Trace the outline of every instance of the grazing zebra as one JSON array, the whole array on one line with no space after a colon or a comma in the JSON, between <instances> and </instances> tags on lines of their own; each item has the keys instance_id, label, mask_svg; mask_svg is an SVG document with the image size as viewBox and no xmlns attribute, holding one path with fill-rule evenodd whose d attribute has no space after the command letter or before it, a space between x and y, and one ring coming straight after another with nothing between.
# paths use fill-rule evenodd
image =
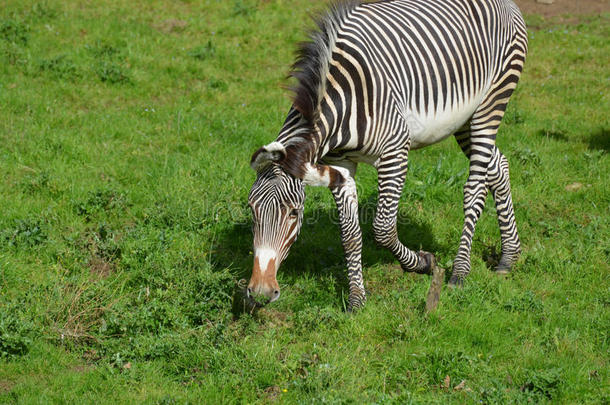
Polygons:
<instances>
[{"instance_id":1,"label":"grazing zebra","mask_svg":"<svg viewBox=\"0 0 610 405\"><path fill-rule=\"evenodd\" d=\"M453 134L470 163L468 177L464 187L464 226L450 281L450 285L461 285L470 270L470 250L476 223L483 209L487 191L491 190L496 206L502 241L502 255L496 272L508 272L519 256L520 248L511 195L507 160L495 144L496 134L509 99L518 82L527 51L527 33L520 11L511 0L384 0L375 2L347 1L334 4L327 14L317 19L318 27L301 47L291 74L296 80L293 103L276 141L260 148L252 155L251 166L258 173L249 195L249 203L252 208L255 258L247 293L274 301L280 293L275 273L298 235L302 223L305 185L328 187L334 196L339 213L341 236L348 267L350 310L365 302L361 260L361 232L358 219L358 203L354 178L358 162L371 163L378 171L378 203L373 228L376 241L394 254L405 271L430 274L435 264L435 256L425 251L415 252L402 245L397 234L397 214L399 200L406 176L409 151L436 143Z\"/></svg>"}]
</instances>

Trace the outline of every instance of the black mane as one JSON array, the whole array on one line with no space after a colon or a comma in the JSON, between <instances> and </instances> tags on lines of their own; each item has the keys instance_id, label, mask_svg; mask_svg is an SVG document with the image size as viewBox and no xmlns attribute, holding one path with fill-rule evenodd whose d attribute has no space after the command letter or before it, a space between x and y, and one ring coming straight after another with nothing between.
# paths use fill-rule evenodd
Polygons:
<instances>
[{"instance_id":1,"label":"black mane","mask_svg":"<svg viewBox=\"0 0 610 405\"><path fill-rule=\"evenodd\" d=\"M328 11L313 18L317 27L309 32L309 40L301 43L297 52L297 57L289 75L297 80L297 85L290 89L294 92L293 102L294 106L309 123L313 124L317 118L319 104L324 94L325 88L325 77L328 70L338 30L347 15L364 1L358 0L344 0L335 2L331 5Z\"/></svg>"}]
</instances>

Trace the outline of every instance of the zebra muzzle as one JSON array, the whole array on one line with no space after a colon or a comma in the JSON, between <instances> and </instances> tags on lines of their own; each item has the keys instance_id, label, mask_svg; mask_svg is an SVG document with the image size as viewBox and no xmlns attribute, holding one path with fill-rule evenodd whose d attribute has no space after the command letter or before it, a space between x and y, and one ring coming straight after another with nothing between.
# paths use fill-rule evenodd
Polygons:
<instances>
[{"instance_id":1,"label":"zebra muzzle","mask_svg":"<svg viewBox=\"0 0 610 405\"><path fill-rule=\"evenodd\" d=\"M280 295L280 288L276 278L277 267L276 264L276 258L272 257L267 260L263 260L257 255L254 260L254 264L251 278L247 287L246 292L247 297L255 301L257 304L262 305L272 302L278 299Z\"/></svg>"}]
</instances>

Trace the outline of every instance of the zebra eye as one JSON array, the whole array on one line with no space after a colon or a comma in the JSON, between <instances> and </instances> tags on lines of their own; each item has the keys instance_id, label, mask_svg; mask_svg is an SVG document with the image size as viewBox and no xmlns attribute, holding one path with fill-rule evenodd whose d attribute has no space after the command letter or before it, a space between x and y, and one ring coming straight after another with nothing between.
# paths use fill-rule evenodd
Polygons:
<instances>
[{"instance_id":1,"label":"zebra eye","mask_svg":"<svg viewBox=\"0 0 610 405\"><path fill-rule=\"evenodd\" d=\"M299 211L298 209L291 209L289 213L289 216L294 219L298 217Z\"/></svg>"}]
</instances>

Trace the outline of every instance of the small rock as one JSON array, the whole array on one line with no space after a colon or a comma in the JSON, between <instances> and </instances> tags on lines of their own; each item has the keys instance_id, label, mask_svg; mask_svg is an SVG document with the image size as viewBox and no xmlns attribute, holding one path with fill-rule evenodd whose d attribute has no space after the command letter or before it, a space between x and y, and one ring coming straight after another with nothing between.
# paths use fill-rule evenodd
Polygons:
<instances>
[{"instance_id":1,"label":"small rock","mask_svg":"<svg viewBox=\"0 0 610 405\"><path fill-rule=\"evenodd\" d=\"M541 4L550 5L554 3L554 0L536 0L536 2Z\"/></svg>"},{"instance_id":2,"label":"small rock","mask_svg":"<svg viewBox=\"0 0 610 405\"><path fill-rule=\"evenodd\" d=\"M567 185L565 188L566 191L576 191L580 190L583 186L583 184L579 182L574 182L574 183Z\"/></svg>"},{"instance_id":3,"label":"small rock","mask_svg":"<svg viewBox=\"0 0 610 405\"><path fill-rule=\"evenodd\" d=\"M459 391L465 388L465 380L462 380L458 385L454 387L455 392L456 391Z\"/></svg>"}]
</instances>

